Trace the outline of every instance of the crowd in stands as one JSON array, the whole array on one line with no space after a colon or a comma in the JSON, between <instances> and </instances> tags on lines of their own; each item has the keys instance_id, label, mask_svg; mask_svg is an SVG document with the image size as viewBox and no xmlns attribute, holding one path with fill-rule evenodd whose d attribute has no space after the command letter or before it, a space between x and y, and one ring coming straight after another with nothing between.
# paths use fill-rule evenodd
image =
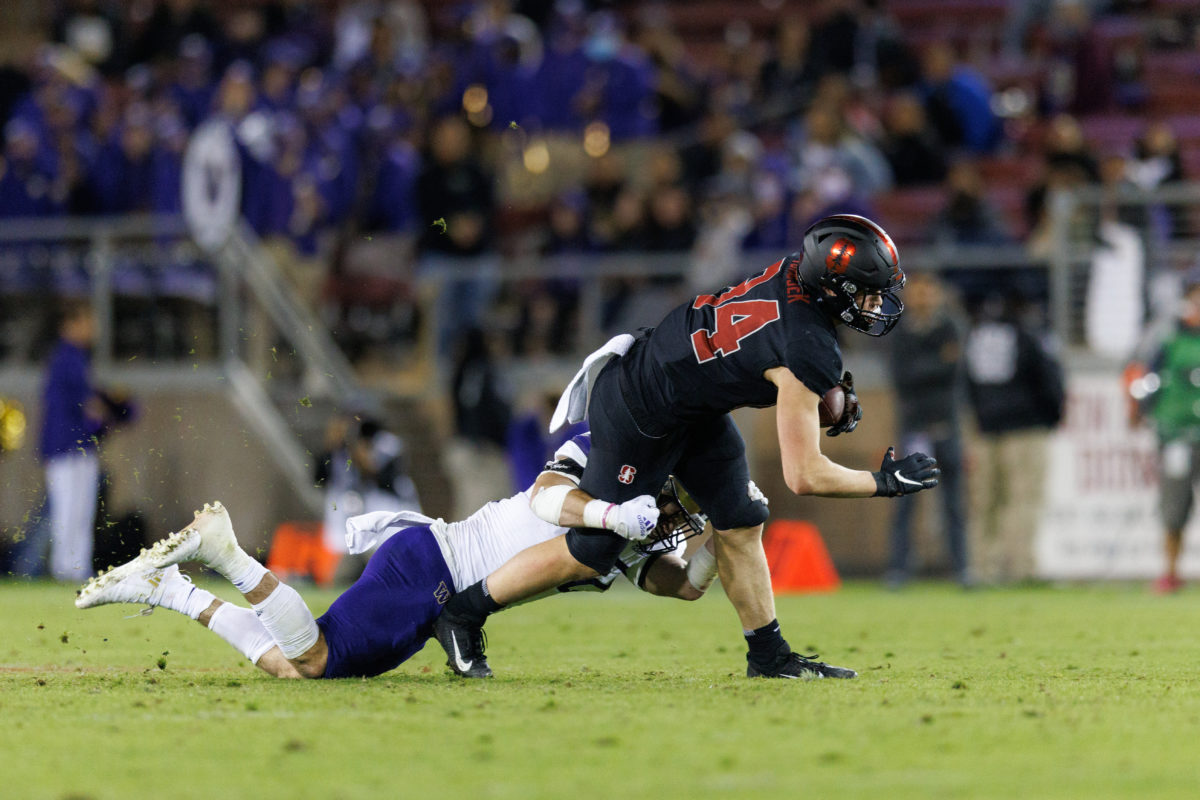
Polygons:
<instances>
[{"instance_id":1,"label":"crowd in stands","mask_svg":"<svg viewBox=\"0 0 1200 800\"><path fill-rule=\"evenodd\" d=\"M0 66L0 218L179 211L181 163L190 130L212 118L230 123L243 156L243 213L259 235L284 239L299 257L321 256L335 272L341 267L331 241L349 234L406 233L422 252L463 257L495 252L722 252L721 248L786 248L811 221L833 209L877 215L902 240L1044 243L1047 192L1091 181L1127 181L1147 187L1184 178L1200 138L1185 84L1200 71L1193 54L1198 9L1143 0L992 0L943 4L914 0L757 0L739 4L565 0L383 0L226 2L222 0L61 0L29 59ZM511 177L514 162L538 182L524 183ZM563 159L562 141L588 155Z\"/></svg>"}]
</instances>

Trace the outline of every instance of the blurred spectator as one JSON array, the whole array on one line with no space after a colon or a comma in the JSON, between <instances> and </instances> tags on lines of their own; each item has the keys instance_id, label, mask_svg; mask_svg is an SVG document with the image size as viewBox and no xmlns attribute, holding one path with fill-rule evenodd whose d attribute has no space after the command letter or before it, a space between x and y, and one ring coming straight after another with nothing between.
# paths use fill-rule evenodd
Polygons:
<instances>
[{"instance_id":1,"label":"blurred spectator","mask_svg":"<svg viewBox=\"0 0 1200 800\"><path fill-rule=\"evenodd\" d=\"M701 191L708 181L720 171L726 141L737 129L736 120L727 112L710 108L700 120L696 138L681 150L680 155L683 167L684 181L693 192Z\"/></svg>"},{"instance_id":2,"label":"blurred spectator","mask_svg":"<svg viewBox=\"0 0 1200 800\"><path fill-rule=\"evenodd\" d=\"M932 125L946 145L953 147L961 146L975 153L992 152L1002 139L1003 131L1000 121L991 108L991 90L985 78L973 68L957 59L949 44L939 42L930 45L925 52L923 60L923 85L926 107Z\"/></svg>"},{"instance_id":3,"label":"blurred spectator","mask_svg":"<svg viewBox=\"0 0 1200 800\"><path fill-rule=\"evenodd\" d=\"M614 15L605 12L593 14L588 20L588 33L583 43L583 50L588 62L581 87L571 100L572 109L583 123L599 120L605 124L613 141L618 142L637 137L652 135L657 131L653 105L653 64L641 49L627 41L620 20Z\"/></svg>"},{"instance_id":4,"label":"blurred spectator","mask_svg":"<svg viewBox=\"0 0 1200 800\"><path fill-rule=\"evenodd\" d=\"M1170 322L1152 335L1145 363L1132 365L1133 372L1140 376L1131 386L1131 392L1138 401L1138 413L1153 422L1160 444L1159 495L1161 515L1165 529L1164 553L1166 564L1164 572L1153 584L1153 591L1160 593L1174 593L1184 586L1177 569L1183 542L1183 532L1193 507L1195 486L1200 475L1200 386L1195 377L1200 365L1200 268L1193 267L1184 277L1182 302Z\"/></svg>"},{"instance_id":5,"label":"blurred spectator","mask_svg":"<svg viewBox=\"0 0 1200 800\"><path fill-rule=\"evenodd\" d=\"M499 361L503 354L502 337L485 333L481 328L473 328L466 331L459 345L452 382L457 435L477 443L490 443L502 448L505 444L505 437L511 416L511 390L504 378Z\"/></svg>"},{"instance_id":6,"label":"blurred spectator","mask_svg":"<svg viewBox=\"0 0 1200 800\"><path fill-rule=\"evenodd\" d=\"M113 139L102 146L92 172L92 180L100 213L114 214L149 211L154 194L155 170L153 160L154 133L149 109L143 106L134 106L127 111Z\"/></svg>"},{"instance_id":7,"label":"blurred spectator","mask_svg":"<svg viewBox=\"0 0 1200 800\"><path fill-rule=\"evenodd\" d=\"M885 137L881 146L891 167L896 185L902 187L940 182L946 175L945 150L934 131L928 124L923 106L915 94L903 93L895 96L889 101L884 120Z\"/></svg>"},{"instance_id":8,"label":"blurred spectator","mask_svg":"<svg viewBox=\"0 0 1200 800\"><path fill-rule=\"evenodd\" d=\"M1081 127L1074 117L1063 114L1055 117L1048 128L1044 148L1044 166L1042 179L1026 196L1026 209L1030 230L1027 244L1034 257L1047 257L1051 251L1057 234L1055 229L1052 203L1054 195L1071 191L1086 184L1100 181L1099 169L1095 158L1085 142ZM1086 241L1094 236L1096 218L1080 204L1068 220L1066 234L1076 241Z\"/></svg>"},{"instance_id":9,"label":"blurred spectator","mask_svg":"<svg viewBox=\"0 0 1200 800\"><path fill-rule=\"evenodd\" d=\"M166 90L182 114L188 128L194 128L210 113L213 95L211 46L201 35L193 34L182 40L173 76Z\"/></svg>"},{"instance_id":10,"label":"blurred spectator","mask_svg":"<svg viewBox=\"0 0 1200 800\"><path fill-rule=\"evenodd\" d=\"M813 105L805 117L804 137L798 148L795 181L800 190L810 189L840 173L849 181L851 190L855 193L867 195L890 188L893 178L888 162L874 145L850 131L837 108L826 104Z\"/></svg>"},{"instance_id":11,"label":"blurred spectator","mask_svg":"<svg viewBox=\"0 0 1200 800\"><path fill-rule=\"evenodd\" d=\"M1149 190L1161 185L1179 182L1184 179L1183 167L1177 140L1171 127L1167 122L1151 122L1135 143L1134 155L1128 166L1128 176L1133 183L1142 188Z\"/></svg>"},{"instance_id":12,"label":"blurred spectator","mask_svg":"<svg viewBox=\"0 0 1200 800\"><path fill-rule=\"evenodd\" d=\"M1185 179L1182 160L1177 139L1170 125L1162 121L1151 123L1135 143L1133 156L1127 163L1127 177L1135 185L1144 190L1150 191L1160 186L1178 183ZM1152 211L1156 223L1160 225L1160 233L1163 239L1188 236L1191 230L1186 209L1182 204L1170 204L1166 208L1156 207Z\"/></svg>"},{"instance_id":13,"label":"blurred spectator","mask_svg":"<svg viewBox=\"0 0 1200 800\"><path fill-rule=\"evenodd\" d=\"M100 0L66 0L58 10L53 22L53 34L55 41L63 43L105 74L112 74L124 67L125 49L123 24L119 4Z\"/></svg>"},{"instance_id":14,"label":"blurred spectator","mask_svg":"<svg viewBox=\"0 0 1200 800\"><path fill-rule=\"evenodd\" d=\"M826 71L848 74L854 69L858 54L858 38L860 27L859 4L851 0L822 0L815 4L811 39L812 60Z\"/></svg>"},{"instance_id":15,"label":"blurred spectator","mask_svg":"<svg viewBox=\"0 0 1200 800\"><path fill-rule=\"evenodd\" d=\"M207 3L196 0L167 0L153 4L149 17L140 27L134 38L129 59L134 63L155 62L169 58L180 52L185 41L191 36L210 43L218 40L220 29Z\"/></svg>"},{"instance_id":16,"label":"blurred spectator","mask_svg":"<svg viewBox=\"0 0 1200 800\"><path fill-rule=\"evenodd\" d=\"M677 186L666 185L654 188L648 199L648 217L646 229L645 249L652 251L685 251L691 248L696 238L696 230L693 223L691 203L689 196L683 189Z\"/></svg>"},{"instance_id":17,"label":"blurred spectator","mask_svg":"<svg viewBox=\"0 0 1200 800\"><path fill-rule=\"evenodd\" d=\"M429 158L417 182L417 197L422 229L421 246L428 251L457 255L475 255L481 253L489 243L492 235L493 177L473 153L470 130L465 121L455 115L436 121L430 135Z\"/></svg>"},{"instance_id":18,"label":"blurred spectator","mask_svg":"<svg viewBox=\"0 0 1200 800\"><path fill-rule=\"evenodd\" d=\"M951 166L946 182L947 201L933 221L929 234L931 239L942 244L984 245L1009 243L1013 240L999 210L986 199L983 181L976 165L970 160L962 159Z\"/></svg>"},{"instance_id":19,"label":"blurred spectator","mask_svg":"<svg viewBox=\"0 0 1200 800\"><path fill-rule=\"evenodd\" d=\"M95 318L90 306L84 301L68 301L63 306L59 328L59 339L47 366L43 388L43 416L40 451L44 466L50 514L51 545L50 572L56 580L78 582L91 575L95 513L99 492L100 467L97 449L99 440L110 426L130 418L133 407L113 396L94 389L90 376L90 353L95 331Z\"/></svg>"},{"instance_id":20,"label":"blurred spectator","mask_svg":"<svg viewBox=\"0 0 1200 800\"><path fill-rule=\"evenodd\" d=\"M1113 105L1116 80L1110 41L1098 31L1091 18L1091 11L1086 2L1072 2L1054 3L1046 34L1052 61L1051 67L1047 72L1047 85L1044 93L1052 109L1080 114L1087 114L1108 110Z\"/></svg>"},{"instance_id":21,"label":"blurred spectator","mask_svg":"<svg viewBox=\"0 0 1200 800\"><path fill-rule=\"evenodd\" d=\"M548 209L548 233L542 252L547 255L585 251L589 249L587 218L587 199L581 192L564 192L555 197Z\"/></svg>"},{"instance_id":22,"label":"blurred spectator","mask_svg":"<svg viewBox=\"0 0 1200 800\"><path fill-rule=\"evenodd\" d=\"M966 536L966 483L959 409L963 401L962 358L964 327L951 310L938 276L927 272L909 271L905 293L905 325L899 326L887 340L893 352L888 362L899 414L900 432L900 453L925 452L937 458L942 474L938 494L943 510L942 527L953 578L965 587L971 585ZM896 505L890 536L890 554L886 580L889 587L898 588L910 579L912 567L910 558L912 521L919 497L906 497Z\"/></svg>"},{"instance_id":23,"label":"blurred spectator","mask_svg":"<svg viewBox=\"0 0 1200 800\"><path fill-rule=\"evenodd\" d=\"M0 217L44 216L58 213L62 209L52 190L55 174L43 163L39 163L37 131L26 121L18 118L10 121L4 131L4 152L0 164Z\"/></svg>"},{"instance_id":24,"label":"blurred spectator","mask_svg":"<svg viewBox=\"0 0 1200 800\"><path fill-rule=\"evenodd\" d=\"M819 76L820 67L811 54L811 32L806 17L796 14L789 14L784 17L775 28L770 54L763 64L759 75L760 89L764 100L788 109L801 109L810 95Z\"/></svg>"},{"instance_id":25,"label":"blurred spectator","mask_svg":"<svg viewBox=\"0 0 1200 800\"><path fill-rule=\"evenodd\" d=\"M1065 390L1061 366L1040 337L1023 326L1016 305L995 295L985 301L967 335L964 353L968 389L979 432L970 488L971 512L971 573L985 584L1028 580L1034 577L1033 541L1042 507L1048 432L1058 425L1063 413Z\"/></svg>"},{"instance_id":26,"label":"blurred spectator","mask_svg":"<svg viewBox=\"0 0 1200 800\"><path fill-rule=\"evenodd\" d=\"M325 450L317 460L315 481L325 492L324 545L331 552L345 554L345 523L350 516L377 511L422 511L415 486L407 470L407 453L403 439L383 427L377 420L364 416L339 415L330 420L325 433ZM352 582L365 566L367 560L344 556L338 567L337 583Z\"/></svg>"},{"instance_id":27,"label":"blurred spectator","mask_svg":"<svg viewBox=\"0 0 1200 800\"><path fill-rule=\"evenodd\" d=\"M565 426L554 433L547 433L551 417L559 399L562 387L556 382L524 392L519 402L520 407L514 415L507 431L507 456L514 486L530 486L553 456L558 447L576 435L587 430L585 422Z\"/></svg>"},{"instance_id":28,"label":"blurred spectator","mask_svg":"<svg viewBox=\"0 0 1200 800\"><path fill-rule=\"evenodd\" d=\"M473 153L470 129L461 117L449 116L436 122L430 135L429 152L416 185L417 206L421 215L417 223L420 234L419 244L428 269L437 270L443 257L481 256L491 243L493 235L493 176ZM442 354L448 353L456 333L480 323L497 289L497 282L489 264L470 264L470 274L450 277L440 292L438 346Z\"/></svg>"},{"instance_id":29,"label":"blurred spectator","mask_svg":"<svg viewBox=\"0 0 1200 800\"><path fill-rule=\"evenodd\" d=\"M684 41L660 19L643 19L636 40L638 45L646 52L654 67L654 90L655 116L660 132L667 133L693 125L703 114L705 97L702 76L689 58Z\"/></svg>"}]
</instances>

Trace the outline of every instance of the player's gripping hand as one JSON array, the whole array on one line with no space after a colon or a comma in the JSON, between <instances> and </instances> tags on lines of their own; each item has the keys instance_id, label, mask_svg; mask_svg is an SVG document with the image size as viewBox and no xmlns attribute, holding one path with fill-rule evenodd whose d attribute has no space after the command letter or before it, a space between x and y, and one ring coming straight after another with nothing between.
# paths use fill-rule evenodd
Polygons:
<instances>
[{"instance_id":1,"label":"player's gripping hand","mask_svg":"<svg viewBox=\"0 0 1200 800\"><path fill-rule=\"evenodd\" d=\"M883 496L892 497L910 494L937 486L940 473L935 459L923 453L918 452L909 455L898 461L894 459L894 447L889 447L885 453L880 470L873 473L877 485L875 496Z\"/></svg>"},{"instance_id":2,"label":"player's gripping hand","mask_svg":"<svg viewBox=\"0 0 1200 800\"><path fill-rule=\"evenodd\" d=\"M854 431L862 417L862 409L854 389L852 374L847 370L838 384L843 388L845 403L841 419L835 424L826 430L826 435L832 437L837 436L842 433L849 433Z\"/></svg>"},{"instance_id":3,"label":"player's gripping hand","mask_svg":"<svg viewBox=\"0 0 1200 800\"><path fill-rule=\"evenodd\" d=\"M583 516L586 527L608 529L627 539L634 541L644 541L654 532L660 513L655 497L648 495L642 495L633 499L617 504L594 500L585 505Z\"/></svg>"}]
</instances>

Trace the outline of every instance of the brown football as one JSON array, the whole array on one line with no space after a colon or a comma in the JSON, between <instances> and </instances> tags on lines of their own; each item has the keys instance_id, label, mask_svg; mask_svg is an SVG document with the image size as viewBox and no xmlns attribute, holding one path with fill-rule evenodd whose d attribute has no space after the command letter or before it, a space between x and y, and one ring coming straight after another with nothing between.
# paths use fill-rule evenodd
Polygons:
<instances>
[{"instance_id":1,"label":"brown football","mask_svg":"<svg viewBox=\"0 0 1200 800\"><path fill-rule=\"evenodd\" d=\"M818 403L818 408L821 427L829 427L840 421L845 409L845 394L842 385L836 385L825 394Z\"/></svg>"}]
</instances>

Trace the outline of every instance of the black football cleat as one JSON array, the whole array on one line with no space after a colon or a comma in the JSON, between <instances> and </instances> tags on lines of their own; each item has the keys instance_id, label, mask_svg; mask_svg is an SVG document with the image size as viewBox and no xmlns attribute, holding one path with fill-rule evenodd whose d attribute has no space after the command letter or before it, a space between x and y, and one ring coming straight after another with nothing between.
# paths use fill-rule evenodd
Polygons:
<instances>
[{"instance_id":1,"label":"black football cleat","mask_svg":"<svg viewBox=\"0 0 1200 800\"><path fill-rule=\"evenodd\" d=\"M489 678L494 676L487 662L485 654L486 638L482 627L474 625L444 610L434 622L434 636L447 654L447 664L457 675L468 678Z\"/></svg>"},{"instance_id":2,"label":"black football cleat","mask_svg":"<svg viewBox=\"0 0 1200 800\"><path fill-rule=\"evenodd\" d=\"M857 677L857 672L852 669L834 666L816 660L818 655L806 656L792 652L768 669L759 668L752 662L748 662L747 677L785 678L790 679L819 679L826 678L849 679Z\"/></svg>"}]
</instances>

